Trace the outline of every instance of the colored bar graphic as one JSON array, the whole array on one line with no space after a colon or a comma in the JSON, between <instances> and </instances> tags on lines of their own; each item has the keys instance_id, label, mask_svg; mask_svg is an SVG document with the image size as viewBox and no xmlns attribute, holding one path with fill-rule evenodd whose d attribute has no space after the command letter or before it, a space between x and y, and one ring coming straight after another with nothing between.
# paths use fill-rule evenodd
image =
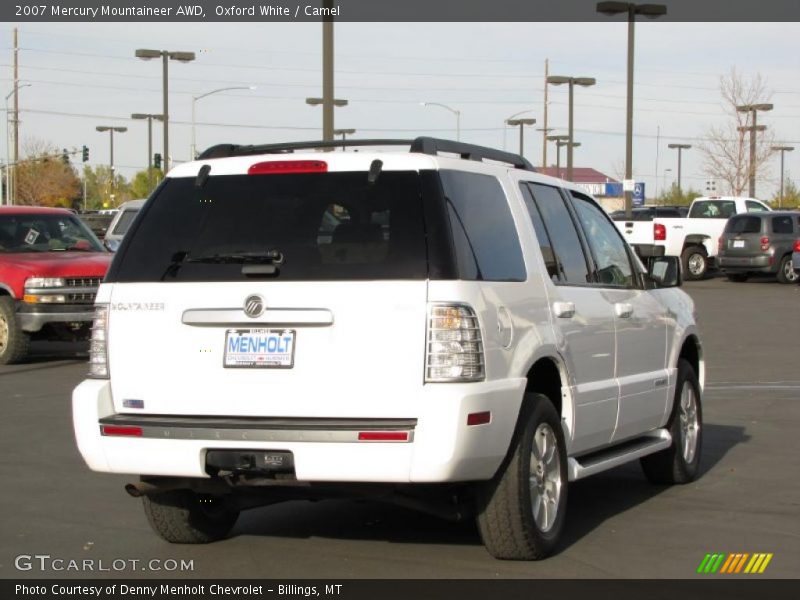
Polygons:
<instances>
[{"instance_id":1,"label":"colored bar graphic","mask_svg":"<svg viewBox=\"0 0 800 600\"><path fill-rule=\"evenodd\" d=\"M773 557L774 553L756 553L752 554L746 553L707 553L699 565L696 571L699 574L737 574L741 573L750 574L763 574Z\"/></svg>"}]
</instances>

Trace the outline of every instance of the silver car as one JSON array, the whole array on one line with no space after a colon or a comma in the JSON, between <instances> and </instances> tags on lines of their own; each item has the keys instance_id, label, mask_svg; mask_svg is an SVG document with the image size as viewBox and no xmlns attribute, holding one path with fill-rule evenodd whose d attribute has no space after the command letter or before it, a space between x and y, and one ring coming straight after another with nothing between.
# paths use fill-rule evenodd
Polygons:
<instances>
[{"instance_id":1,"label":"silver car","mask_svg":"<svg viewBox=\"0 0 800 600\"><path fill-rule=\"evenodd\" d=\"M105 247L114 253L117 250L125 234L137 215L139 211L146 201L146 199L138 199L123 203L114 217L107 230L104 240Z\"/></svg>"}]
</instances>

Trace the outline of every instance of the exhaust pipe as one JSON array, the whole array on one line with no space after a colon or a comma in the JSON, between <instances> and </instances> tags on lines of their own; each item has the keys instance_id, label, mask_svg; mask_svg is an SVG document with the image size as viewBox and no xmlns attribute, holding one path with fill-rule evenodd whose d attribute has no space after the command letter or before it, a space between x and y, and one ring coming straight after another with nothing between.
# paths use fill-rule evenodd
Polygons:
<instances>
[{"instance_id":1,"label":"exhaust pipe","mask_svg":"<svg viewBox=\"0 0 800 600\"><path fill-rule=\"evenodd\" d=\"M137 498L154 495L169 491L180 489L188 489L189 487L185 480L177 479L164 479L166 480L156 482L144 481L126 484L124 490L132 497Z\"/></svg>"}]
</instances>

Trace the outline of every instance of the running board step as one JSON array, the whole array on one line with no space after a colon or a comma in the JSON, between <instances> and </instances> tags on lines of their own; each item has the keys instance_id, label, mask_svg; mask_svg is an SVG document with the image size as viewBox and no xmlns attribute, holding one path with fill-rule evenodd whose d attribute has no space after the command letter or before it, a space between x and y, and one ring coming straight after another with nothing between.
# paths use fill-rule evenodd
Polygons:
<instances>
[{"instance_id":1,"label":"running board step","mask_svg":"<svg viewBox=\"0 0 800 600\"><path fill-rule=\"evenodd\" d=\"M632 440L611 448L577 458L569 457L568 462L568 481L575 481L618 466L633 460L667 448L672 444L671 434L665 429L658 429L643 437Z\"/></svg>"}]
</instances>

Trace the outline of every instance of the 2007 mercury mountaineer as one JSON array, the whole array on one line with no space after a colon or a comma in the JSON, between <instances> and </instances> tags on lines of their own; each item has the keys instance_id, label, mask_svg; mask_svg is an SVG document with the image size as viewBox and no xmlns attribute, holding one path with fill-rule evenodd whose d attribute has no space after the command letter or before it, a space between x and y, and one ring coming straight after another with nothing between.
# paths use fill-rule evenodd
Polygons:
<instances>
[{"instance_id":1,"label":"2007 mercury mountaineer","mask_svg":"<svg viewBox=\"0 0 800 600\"><path fill-rule=\"evenodd\" d=\"M151 526L165 540L181 543L209 542L227 536L241 510L284 500L346 494L395 502L448 517L475 516L484 544L493 557L536 560L553 552L564 525L568 483L638 458L648 479L662 483L686 483L697 476L701 447L701 394L705 368L691 299L681 291L678 257L652 257L644 267L598 203L571 184L539 174L520 156L458 142L421 137L412 141L358 141L360 152L332 151L332 143L212 147L196 161L177 166L145 206L125 238L98 293L89 376L73 393L74 425L79 448L90 469L138 476L126 489L142 500Z\"/></svg>"}]
</instances>

